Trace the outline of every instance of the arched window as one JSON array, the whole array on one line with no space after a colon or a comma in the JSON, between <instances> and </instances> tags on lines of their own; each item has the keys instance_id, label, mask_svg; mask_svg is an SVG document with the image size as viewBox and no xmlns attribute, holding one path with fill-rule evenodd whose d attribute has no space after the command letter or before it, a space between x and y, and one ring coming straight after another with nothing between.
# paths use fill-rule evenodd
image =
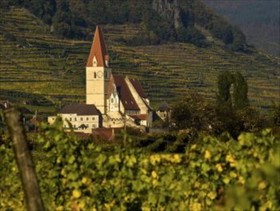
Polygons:
<instances>
[{"instance_id":1,"label":"arched window","mask_svg":"<svg viewBox=\"0 0 280 211\"><path fill-rule=\"evenodd\" d=\"M94 78L98 77L97 76L96 72L94 72Z\"/></svg>"}]
</instances>

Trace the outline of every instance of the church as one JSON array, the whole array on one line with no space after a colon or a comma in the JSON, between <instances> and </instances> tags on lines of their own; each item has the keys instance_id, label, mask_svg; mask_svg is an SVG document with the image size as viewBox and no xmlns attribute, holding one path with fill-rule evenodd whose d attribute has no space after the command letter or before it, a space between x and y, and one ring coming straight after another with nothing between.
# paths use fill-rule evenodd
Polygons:
<instances>
[{"instance_id":1,"label":"church","mask_svg":"<svg viewBox=\"0 0 280 211\"><path fill-rule=\"evenodd\" d=\"M86 65L86 103L75 103L67 105L60 110L57 115L48 117L48 121L51 125L59 115L63 119L64 130L70 130L71 128L76 132L91 133L98 128L122 128L127 126L141 129L151 127L153 115L153 111L150 106L150 102L141 85L137 79L128 76L114 75L113 70L110 66L109 60L109 56L107 52L102 30L99 26L97 26L92 44Z\"/></svg>"}]
</instances>

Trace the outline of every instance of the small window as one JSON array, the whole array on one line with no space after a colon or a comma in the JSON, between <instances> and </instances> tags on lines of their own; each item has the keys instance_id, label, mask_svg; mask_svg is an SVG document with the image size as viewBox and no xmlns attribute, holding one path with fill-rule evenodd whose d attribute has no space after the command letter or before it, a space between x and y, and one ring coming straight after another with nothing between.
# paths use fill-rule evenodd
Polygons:
<instances>
[{"instance_id":1,"label":"small window","mask_svg":"<svg viewBox=\"0 0 280 211\"><path fill-rule=\"evenodd\" d=\"M70 118L70 121L72 121L72 118Z\"/></svg>"},{"instance_id":2,"label":"small window","mask_svg":"<svg viewBox=\"0 0 280 211\"><path fill-rule=\"evenodd\" d=\"M83 121L83 117L81 117L80 120Z\"/></svg>"},{"instance_id":3,"label":"small window","mask_svg":"<svg viewBox=\"0 0 280 211\"><path fill-rule=\"evenodd\" d=\"M88 121L89 119L87 116L86 120Z\"/></svg>"},{"instance_id":4,"label":"small window","mask_svg":"<svg viewBox=\"0 0 280 211\"><path fill-rule=\"evenodd\" d=\"M77 121L77 118L75 118L75 121Z\"/></svg>"},{"instance_id":5,"label":"small window","mask_svg":"<svg viewBox=\"0 0 280 211\"><path fill-rule=\"evenodd\" d=\"M95 71L94 74L94 78L98 77L97 76Z\"/></svg>"},{"instance_id":6,"label":"small window","mask_svg":"<svg viewBox=\"0 0 280 211\"><path fill-rule=\"evenodd\" d=\"M93 66L97 66L97 61L95 56L93 59Z\"/></svg>"},{"instance_id":7,"label":"small window","mask_svg":"<svg viewBox=\"0 0 280 211\"><path fill-rule=\"evenodd\" d=\"M95 117L92 117L92 120L95 120Z\"/></svg>"},{"instance_id":8,"label":"small window","mask_svg":"<svg viewBox=\"0 0 280 211\"><path fill-rule=\"evenodd\" d=\"M54 116L52 119L53 120L55 120Z\"/></svg>"}]
</instances>

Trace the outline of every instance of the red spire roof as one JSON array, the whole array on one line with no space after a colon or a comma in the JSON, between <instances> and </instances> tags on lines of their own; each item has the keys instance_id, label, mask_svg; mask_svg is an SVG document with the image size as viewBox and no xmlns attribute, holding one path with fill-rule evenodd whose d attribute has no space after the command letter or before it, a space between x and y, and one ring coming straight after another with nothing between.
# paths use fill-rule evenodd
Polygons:
<instances>
[{"instance_id":1,"label":"red spire roof","mask_svg":"<svg viewBox=\"0 0 280 211\"><path fill-rule=\"evenodd\" d=\"M108 57L104 40L102 31L100 27L98 26L97 25L93 41L88 59L86 67L92 67L93 65L93 60L95 56L97 64L96 66L100 67L104 67L107 66L106 63L107 60L108 62Z\"/></svg>"}]
</instances>

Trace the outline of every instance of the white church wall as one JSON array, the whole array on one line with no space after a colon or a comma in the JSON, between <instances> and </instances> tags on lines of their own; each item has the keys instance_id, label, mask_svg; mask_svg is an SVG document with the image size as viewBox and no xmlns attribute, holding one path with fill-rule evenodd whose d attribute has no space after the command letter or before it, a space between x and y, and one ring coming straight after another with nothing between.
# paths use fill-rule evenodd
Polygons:
<instances>
[{"instance_id":1,"label":"white church wall","mask_svg":"<svg viewBox=\"0 0 280 211\"><path fill-rule=\"evenodd\" d=\"M117 94L112 93L110 97L107 102L108 106L109 104L108 109L109 107L108 112L119 112L119 98Z\"/></svg>"},{"instance_id":2,"label":"white church wall","mask_svg":"<svg viewBox=\"0 0 280 211\"><path fill-rule=\"evenodd\" d=\"M107 108L106 101L108 92L107 88L111 73L111 69L109 68L93 66L94 67L86 67L86 104L93 104L98 108L102 114L106 113L106 106Z\"/></svg>"},{"instance_id":3,"label":"white church wall","mask_svg":"<svg viewBox=\"0 0 280 211\"><path fill-rule=\"evenodd\" d=\"M99 126L99 116L97 115L87 115L67 114L58 114L58 116L57 116L52 116L48 117L48 122L49 124L53 124L59 115L61 117L63 121L63 128L64 126L65 130L69 130L71 129L69 123L71 124L74 131L77 132L91 133L92 129L98 128Z\"/></svg>"}]
</instances>

